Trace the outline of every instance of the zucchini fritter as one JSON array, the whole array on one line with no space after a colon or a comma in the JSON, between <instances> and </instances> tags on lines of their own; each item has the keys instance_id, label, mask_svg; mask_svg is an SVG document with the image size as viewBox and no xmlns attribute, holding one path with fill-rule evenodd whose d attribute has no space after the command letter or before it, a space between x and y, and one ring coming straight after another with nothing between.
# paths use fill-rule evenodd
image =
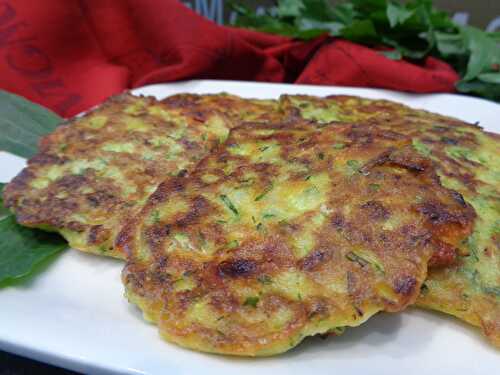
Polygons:
<instances>
[{"instance_id":1,"label":"zucchini fritter","mask_svg":"<svg viewBox=\"0 0 500 375\"><path fill-rule=\"evenodd\" d=\"M129 300L142 308L145 318L158 324L161 335L167 340L189 348L209 352L251 356L273 355L294 347L306 336L336 331L348 326L357 326L379 311L398 312L415 301L427 274L427 264L437 246L456 247L470 232L475 212L456 193L442 187L429 161L414 152L405 137L395 132L380 131L376 128L345 124L318 126L303 121L295 124L261 125L247 124L232 130L227 142L201 161L189 176L167 178L149 199L141 214L128 223L117 238L116 246L127 254L127 263L122 276Z\"/></svg>"},{"instance_id":2,"label":"zucchini fritter","mask_svg":"<svg viewBox=\"0 0 500 375\"><path fill-rule=\"evenodd\" d=\"M5 203L16 215L18 222L23 225L59 232L68 240L70 246L79 250L121 258L123 254L114 250L112 245L116 234L126 219L136 214L149 196L166 176L183 174L210 151L214 146L227 137L231 123L227 117L209 107L192 114L189 107L166 106L150 97L139 97L126 94L111 98L103 105L81 117L75 118L52 133L41 139L39 153L28 161L28 165L6 188L4 193Z\"/></svg>"},{"instance_id":3,"label":"zucchini fritter","mask_svg":"<svg viewBox=\"0 0 500 375\"><path fill-rule=\"evenodd\" d=\"M282 109L293 117L297 116L324 122L336 121L352 121L369 126L377 126L380 130L394 131L410 136L415 149L435 162L435 166L444 186L455 190L461 194L465 200L473 206L477 214L473 235L461 245L461 255L454 266L440 269L432 269L423 287L421 295L416 304L420 306L448 313L482 328L484 333L495 346L500 347L500 135L486 132L479 127L448 117L410 108L398 103L382 100L374 100L345 96L333 96L327 99L303 96L283 96L281 100Z\"/></svg>"}]
</instances>

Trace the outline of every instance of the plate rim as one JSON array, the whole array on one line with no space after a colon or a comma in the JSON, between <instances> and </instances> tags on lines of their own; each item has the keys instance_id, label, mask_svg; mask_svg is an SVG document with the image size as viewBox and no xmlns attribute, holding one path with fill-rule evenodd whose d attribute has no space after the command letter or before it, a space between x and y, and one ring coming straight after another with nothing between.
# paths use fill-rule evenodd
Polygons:
<instances>
[{"instance_id":1,"label":"plate rim","mask_svg":"<svg viewBox=\"0 0 500 375\"><path fill-rule=\"evenodd\" d=\"M467 96L459 94L444 93L418 94L402 92L391 90L374 88L328 85L310 85L264 82L242 81L210 80L189 80L165 83L152 84L128 90L135 95L150 91L160 90L166 90L170 87L185 87L189 89L190 86L217 85L221 84L238 86L259 87L272 85L276 88L285 87L299 93L301 86L307 90L332 91L332 94L339 94L339 91L353 91L352 95L365 96L367 92L371 95L384 94L381 96L397 96L398 98L387 100L398 101L399 97L407 100L418 99L441 100L451 99L456 100L465 100L471 104L478 103L492 105L500 111L500 104L481 98ZM18 342L8 341L0 337L0 350L56 366L80 372L86 372L112 374L124 373L131 374L138 374L145 373L138 370L129 368L125 369L114 365L97 363L88 358L83 358L76 355L70 356L52 352L46 349L28 345L22 345ZM500 134L500 126L495 133ZM165 96L172 95L168 91ZM252 97L245 95L238 94L244 97ZM309 94L320 96L324 94ZM221 92L220 89L213 92ZM182 92L176 89L174 91Z\"/></svg>"}]
</instances>

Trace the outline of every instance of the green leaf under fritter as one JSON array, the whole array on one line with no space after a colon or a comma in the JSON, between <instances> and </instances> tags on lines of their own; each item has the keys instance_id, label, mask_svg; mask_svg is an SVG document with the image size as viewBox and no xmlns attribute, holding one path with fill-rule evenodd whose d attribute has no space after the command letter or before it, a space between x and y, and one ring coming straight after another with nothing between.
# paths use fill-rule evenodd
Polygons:
<instances>
[{"instance_id":1,"label":"green leaf under fritter","mask_svg":"<svg viewBox=\"0 0 500 375\"><path fill-rule=\"evenodd\" d=\"M3 200L0 200L0 283L7 280L16 279L25 276L31 272L35 266L52 255L61 251L67 248L67 244L63 238L58 235L24 227L18 225L14 217L3 205ZM0 197L2 196L4 184L0 184Z\"/></svg>"},{"instance_id":2,"label":"green leaf under fritter","mask_svg":"<svg viewBox=\"0 0 500 375\"><path fill-rule=\"evenodd\" d=\"M0 150L9 152L22 157L28 158L34 155L37 151L37 145L40 137L51 132L62 122L62 118L45 108L16 95L0 90Z\"/></svg>"}]
</instances>

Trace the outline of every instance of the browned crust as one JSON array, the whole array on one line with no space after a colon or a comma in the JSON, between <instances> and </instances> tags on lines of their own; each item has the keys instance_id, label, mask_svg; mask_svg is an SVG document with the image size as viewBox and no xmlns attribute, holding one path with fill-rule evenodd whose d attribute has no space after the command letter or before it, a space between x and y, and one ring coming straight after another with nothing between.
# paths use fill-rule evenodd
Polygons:
<instances>
[{"instance_id":1,"label":"browned crust","mask_svg":"<svg viewBox=\"0 0 500 375\"><path fill-rule=\"evenodd\" d=\"M229 119L215 109L208 107L195 115L191 107L165 106L151 97L137 97L126 93L111 98L82 117L75 117L59 127L52 133L42 138L39 143L39 153L28 161L28 166L6 186L4 193L5 205L15 213L19 224L61 232L69 241L71 246L79 250L121 258L125 256L113 248L114 237L128 217L133 216L140 210L142 203L165 177L172 174L182 175L211 150L220 141L223 134L216 133L233 126ZM39 187L33 184L49 175L54 168L63 170L59 175ZM133 148L131 152L104 150L105 146L122 144ZM92 121L106 116L106 123L102 126L93 126ZM209 126L209 121L216 117L220 119L219 129ZM155 138L172 140L165 144L153 144ZM70 169L81 162L87 163L78 172Z\"/></svg>"},{"instance_id":2,"label":"browned crust","mask_svg":"<svg viewBox=\"0 0 500 375\"><path fill-rule=\"evenodd\" d=\"M398 103L382 100L373 100L349 96L332 96L326 99L306 96L284 96L281 101L282 109L293 118L299 118L303 115L314 118L317 114L318 107L335 116L337 121L354 121L362 125L375 126L384 131L396 131L412 138L416 148L434 161L436 170L444 185L456 189L455 195L457 202L472 203L478 213L472 236L460 246L460 254L455 258L454 249L440 243L435 244L436 253L431 262L432 267L438 267L431 272L418 302L420 306L445 312L482 328L483 332L494 345L500 347L500 236L497 218L500 214L500 135L483 131L481 127L449 117L411 108ZM437 221L440 216L438 207L433 207L433 215ZM307 111L312 108L317 112L311 116L307 116ZM456 264L449 268L449 263L454 257ZM430 207L421 207L425 212Z\"/></svg>"},{"instance_id":3,"label":"browned crust","mask_svg":"<svg viewBox=\"0 0 500 375\"><path fill-rule=\"evenodd\" d=\"M454 248L469 233L475 215L471 207L456 198L455 193L441 186L430 161L411 152L405 137L393 132L389 135L376 129L347 124L324 127L318 130L303 122L294 125L262 126L245 125L233 130L226 144L204 159L188 178L170 178L163 182L151 197L139 216L123 230L116 245L130 256L122 278L130 296L160 327L160 331L166 339L199 350L238 355L267 355L281 352L295 345L306 335L323 332L339 325L358 325L378 310L399 311L416 300L437 242ZM308 225L320 212L318 207L284 219L272 218L266 222L260 217L249 220L245 212L258 206L255 202L250 206L233 207L221 198L235 189L248 189L256 196L266 190L271 198L265 201L266 209L279 208L280 197L272 194L279 189L298 186L323 174L328 175L328 193L325 197L322 222L313 228L314 245L308 254L300 256L294 240L306 236ZM239 147L268 144L279 144L278 159L249 160L254 156L232 151ZM272 284L292 271L301 281L301 286L276 287ZM359 249L368 249L378 260L373 264L354 253ZM288 314L285 325L276 330L269 326L284 313ZM351 158L358 161L354 170L340 171ZM205 306L199 321L193 311L200 302ZM207 182L203 179L206 174L218 177L216 182ZM339 141L347 146L341 151L331 147ZM151 222L154 212L168 217ZM177 289L180 281L189 283L191 287ZM393 229L383 229L389 220L394 220ZM346 289L344 293L330 291L335 286ZM291 296L290 290L305 294L301 297ZM171 211L168 207L180 205L184 208ZM239 239L235 245L230 245L235 235ZM248 294L259 297L248 302ZM285 182L279 180L286 172L288 177ZM378 191L370 190L378 184Z\"/></svg>"}]
</instances>

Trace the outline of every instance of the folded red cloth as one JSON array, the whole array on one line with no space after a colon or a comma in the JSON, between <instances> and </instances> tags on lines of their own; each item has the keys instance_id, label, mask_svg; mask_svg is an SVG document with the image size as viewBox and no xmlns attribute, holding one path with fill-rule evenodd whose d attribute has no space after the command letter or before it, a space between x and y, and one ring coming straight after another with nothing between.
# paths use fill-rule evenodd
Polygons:
<instances>
[{"instance_id":1,"label":"folded red cloth","mask_svg":"<svg viewBox=\"0 0 500 375\"><path fill-rule=\"evenodd\" d=\"M374 50L345 41L323 37L307 42L294 41L289 38L218 25L200 16L176 0L68 0L62 1L2 0L0 4L0 88L22 95L51 109L64 116L70 116L82 111L123 90L152 83L201 78L247 80L273 82L291 82L379 87L412 92L452 92L458 76L448 64L429 57L422 66L407 62L390 60Z\"/></svg>"}]
</instances>

